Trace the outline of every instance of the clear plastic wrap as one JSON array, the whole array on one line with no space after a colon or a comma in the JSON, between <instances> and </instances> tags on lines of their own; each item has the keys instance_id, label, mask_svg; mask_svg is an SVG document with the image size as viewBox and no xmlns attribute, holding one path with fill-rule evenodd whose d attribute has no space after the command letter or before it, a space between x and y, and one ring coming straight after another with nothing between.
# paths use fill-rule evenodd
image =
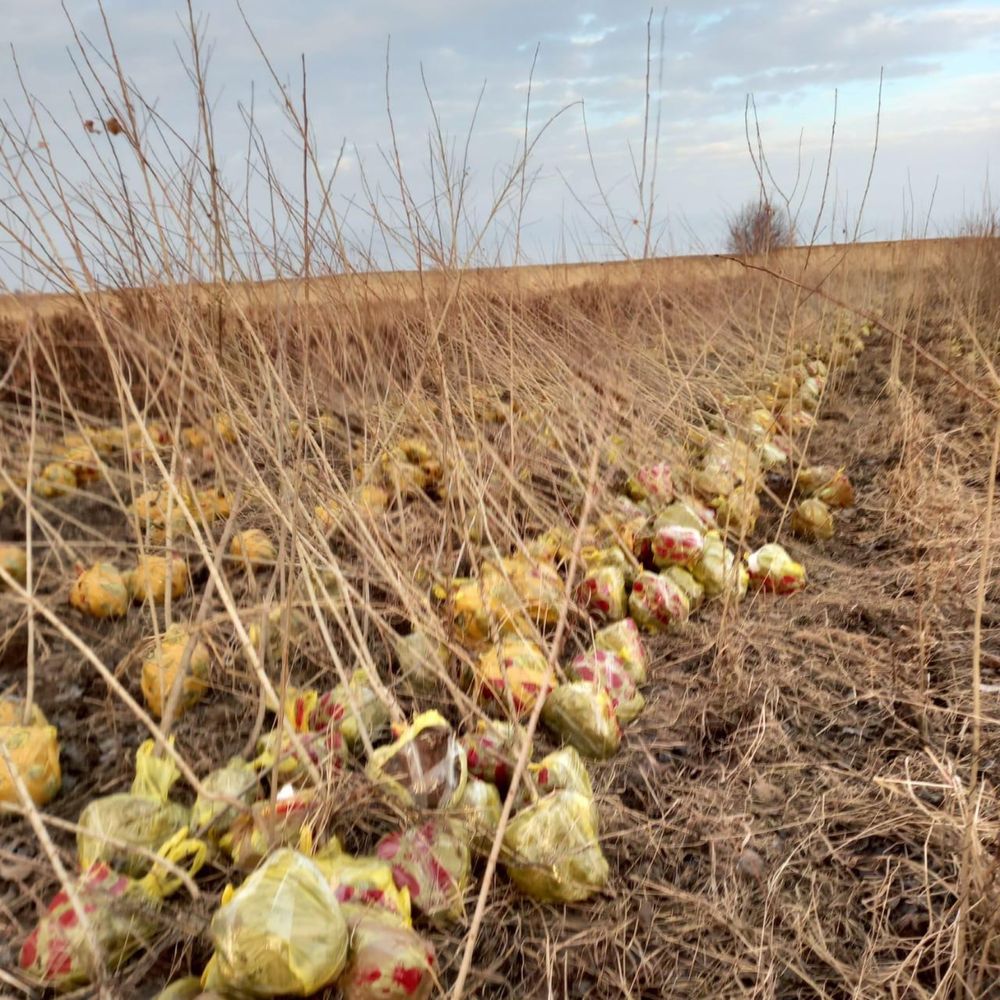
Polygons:
<instances>
[{"instance_id":1,"label":"clear plastic wrap","mask_svg":"<svg viewBox=\"0 0 1000 1000\"><path fill-rule=\"evenodd\" d=\"M422 808L446 808L461 797L467 778L467 765L465 753L447 721L435 709L417 715L411 724L405 727L392 744L377 748L369 761L367 772L372 779L405 804Z\"/></svg>"}]
</instances>

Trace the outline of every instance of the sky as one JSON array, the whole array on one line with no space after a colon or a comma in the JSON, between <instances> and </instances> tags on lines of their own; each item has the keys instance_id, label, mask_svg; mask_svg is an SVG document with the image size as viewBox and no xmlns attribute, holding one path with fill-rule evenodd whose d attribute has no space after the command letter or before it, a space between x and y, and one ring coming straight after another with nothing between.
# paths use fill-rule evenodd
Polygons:
<instances>
[{"instance_id":1,"label":"sky","mask_svg":"<svg viewBox=\"0 0 1000 1000\"><path fill-rule=\"evenodd\" d=\"M301 156L283 113L281 83L299 101L305 58L309 121L320 170L327 180L338 163L328 202L343 228L385 266L412 266L405 252L371 237L373 201L386 221L402 218L391 166L387 89L400 164L418 210L433 223L430 138L438 127L466 188L458 241L474 262L615 259L641 253L715 252L723 248L727 215L759 194L760 184L747 144L745 108L751 94L768 163L767 194L794 209L800 236L822 242L950 233L994 191L1000 156L1000 2L917 0L889 4L864 0L679 0L653 9L649 136L643 200L635 181L643 143L648 5L621 0L419 0L242 0L243 10L278 79L274 80L234 1L194 0L193 8L210 55L208 81L221 174L236 187L247 174L246 114L251 102L280 180L301 189ZM95 60L109 51L97 2L58 0L0 0L0 24L11 49L0 53L0 119L8 130L0 140L8 172L17 160L12 125L26 126L31 94L50 150L67 178L83 177L86 169L54 127L82 140L82 117L104 117L100 103L89 105L74 68L74 27ZM104 0L104 10L124 73L179 135L192 135L198 111L185 60L187 5L177 0ZM526 113L531 151L522 206L518 177L505 189L522 149ZM264 218L272 211L259 180L249 185L250 211ZM93 156L105 156L112 138L87 136ZM0 199L9 211L15 197L0 168ZM880 74L883 78L878 143L872 168ZM652 182L651 243L643 237Z\"/></svg>"}]
</instances>

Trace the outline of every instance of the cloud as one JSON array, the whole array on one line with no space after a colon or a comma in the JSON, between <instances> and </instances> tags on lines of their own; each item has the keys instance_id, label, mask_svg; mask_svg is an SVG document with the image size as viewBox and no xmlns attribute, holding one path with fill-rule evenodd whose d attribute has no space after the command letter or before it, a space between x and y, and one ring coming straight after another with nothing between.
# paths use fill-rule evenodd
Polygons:
<instances>
[{"instance_id":1,"label":"cloud","mask_svg":"<svg viewBox=\"0 0 1000 1000\"><path fill-rule=\"evenodd\" d=\"M633 158L640 154L645 92L646 5L613 0L589 0L584 11L569 0L449 0L350 2L244 0L243 7L278 76L276 85L232 2L203 2L200 24L211 47L209 89L223 160L236 176L245 170L246 129L239 108L251 102L273 152L273 169L294 174L296 138L280 110L283 84L298 101L302 53L307 62L310 119L324 164L331 169L342 139L349 140L350 168L342 166L335 190L341 206L361 196L361 177L386 191L394 188L383 154L389 138L385 88L388 45L390 99L400 157L420 198L431 190L427 132L439 122L452 156L463 158L470 121L476 120L468 151L474 190L469 202L483 218L523 134L529 74L537 46L538 59L530 89L532 135L554 117L534 152L538 178L527 212L536 246L557 247L564 228L586 231L589 221L575 203L599 204L591 158L623 219L634 212ZM854 198L868 168L878 76L884 71L881 162L887 172L875 208L890 220L898 210L899 177L905 173L892 145L915 157L920 175L962 176L998 154L996 78L985 69L1000 53L1000 10L988 3L927 0L873 4L868 0L675 0L666 10L663 57L651 66L652 122L660 114L663 207L705 220L709 243L726 208L754 192L744 132L745 95L752 91L775 169L794 174L800 146L806 167L825 163L833 90L840 90L836 169L841 179L840 196ZM197 107L174 45L184 49L185 5L177 0L107 0L106 7L123 66L160 113L186 133L194 125ZM3 0L5 36L15 45L30 88L72 131L80 88L65 50L73 41L57 0ZM94 0L68 0L69 11L84 34L101 47L104 32ZM0 93L18 94L13 67L0 56ZM948 144L958 142L973 164L960 167L949 154ZM658 52L660 22L653 18L653 51Z\"/></svg>"}]
</instances>

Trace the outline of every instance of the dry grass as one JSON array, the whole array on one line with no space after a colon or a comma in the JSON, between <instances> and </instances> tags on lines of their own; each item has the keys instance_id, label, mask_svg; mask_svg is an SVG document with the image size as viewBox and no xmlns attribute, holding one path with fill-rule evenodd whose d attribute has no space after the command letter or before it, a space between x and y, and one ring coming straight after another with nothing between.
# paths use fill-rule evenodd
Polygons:
<instances>
[{"instance_id":1,"label":"dry grass","mask_svg":"<svg viewBox=\"0 0 1000 1000\"><path fill-rule=\"evenodd\" d=\"M682 465L691 433L718 425L727 398L761 386L789 355L873 314L884 323L856 367L837 372L815 429L796 440L796 459L845 465L860 496L832 543L789 546L809 567L811 585L801 596L705 610L680 633L656 641L647 708L612 761L592 766L612 880L605 895L577 908L541 906L519 897L501 874L493 886L465 992L466 997L928 997L992 995L1000 974L998 925L1000 594L992 567L998 524L986 516L996 409L1000 270L995 239L797 249L770 256L767 274L714 258L491 271L429 266L416 274L360 274L324 279L300 267L293 279L256 283L231 250L236 229L253 242L255 231L197 153L191 153L189 189L228 206L227 228L210 228L150 155L141 174L189 241L188 257L149 258L157 237L120 211L102 223L100 246L116 245L129 267L116 288L58 266L47 277L78 286L60 297L13 296L0 303L1 538L31 541L30 598L0 594L0 689L30 689L62 733L66 787L42 819L67 868L75 863L71 825L88 799L128 785L130 755L147 732L166 734L138 712L137 648L173 620L193 622L214 651L213 696L171 726L186 776L202 775L252 743L261 726L264 689L307 683L331 686L356 668L369 672L398 719L420 706L396 675L390 640L411 625L439 632L461 661L472 655L443 630L427 584L515 550L549 525L575 526L588 491L599 510L621 470L664 457ZM193 566L196 594L162 608L136 607L122 624L95 625L70 612L65 601L75 561L126 561L156 547L127 508L142 490L185 480L234 492L232 521L167 539ZM16 485L28 454L36 464L59 436L95 424L121 427L162 421L170 443L103 466L97 485L48 501ZM201 969L207 956L206 923L228 874L224 869L200 878L201 898L168 904L156 946L111 977L110 995L145 995L179 969ZM0 847L0 970L13 969L16 948L58 883L27 818L6 817ZM359 453L369 459L403 434L423 436L443 459L446 487L373 517L348 500ZM356 769L320 785L327 804L321 837L335 833L360 851L400 820ZM252 526L267 529L280 553L272 570L247 578L223 553L232 530ZM246 625L263 608L299 609L309 621L267 658L249 644ZM779 537L789 482L774 477L752 544ZM432 933L447 991L459 968L467 925ZM467 725L483 709L445 677L434 703L457 725ZM210 455L181 446L180 428L211 425L220 413L237 429L232 443L213 435ZM347 528L331 536L315 521L315 504L344 503ZM570 610L557 661L588 641L588 624ZM411 249L437 266L454 258L416 226ZM135 152L141 133L122 97L112 106ZM227 281L195 283L185 268L196 249L203 273L226 273ZM314 569L335 574L340 596L332 599L312 583ZM101 205L116 195L113 170L96 183ZM625 438L620 460L606 455L613 434ZM7 970L4 989L26 990Z\"/></svg>"}]
</instances>

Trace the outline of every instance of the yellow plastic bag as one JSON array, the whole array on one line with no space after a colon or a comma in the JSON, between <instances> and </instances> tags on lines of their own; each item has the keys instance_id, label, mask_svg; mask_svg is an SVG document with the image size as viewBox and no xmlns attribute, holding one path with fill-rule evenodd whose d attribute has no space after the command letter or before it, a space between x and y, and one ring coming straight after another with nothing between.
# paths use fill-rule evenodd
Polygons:
<instances>
[{"instance_id":1,"label":"yellow plastic bag","mask_svg":"<svg viewBox=\"0 0 1000 1000\"><path fill-rule=\"evenodd\" d=\"M116 873L102 861L87 867L77 881L76 890L109 971L116 970L146 943L152 940L160 928L157 912L159 902L179 889L182 880L158 862L144 878L137 880ZM66 892L61 890L54 898L46 913L21 947L18 964L30 979L42 986L63 991L88 984L96 978L97 971L83 925ZM202 842L188 837L183 827L158 852L159 856L193 875L199 871L206 859L206 847Z\"/></svg>"},{"instance_id":2,"label":"yellow plastic bag","mask_svg":"<svg viewBox=\"0 0 1000 1000\"><path fill-rule=\"evenodd\" d=\"M77 487L77 480L74 471L68 464L61 462L54 462L45 466L40 475L33 483L33 490L36 495L44 499L51 499L63 496Z\"/></svg>"},{"instance_id":3,"label":"yellow plastic bag","mask_svg":"<svg viewBox=\"0 0 1000 1000\"><path fill-rule=\"evenodd\" d=\"M464 911L464 896L471 875L470 836L468 830L458 821L442 818L386 836L377 845L376 856L390 864L396 887L407 890L413 906L434 923L447 923L461 918Z\"/></svg>"},{"instance_id":4,"label":"yellow plastic bag","mask_svg":"<svg viewBox=\"0 0 1000 1000\"><path fill-rule=\"evenodd\" d=\"M704 587L689 570L675 564L663 571L684 593L688 600L690 611L695 611L702 605L705 595Z\"/></svg>"},{"instance_id":5,"label":"yellow plastic bag","mask_svg":"<svg viewBox=\"0 0 1000 1000\"><path fill-rule=\"evenodd\" d=\"M273 543L266 533L260 529L248 529L234 535L231 541L229 549L230 556L242 565L254 569L269 564L273 564L276 558L276 551Z\"/></svg>"},{"instance_id":6,"label":"yellow plastic bag","mask_svg":"<svg viewBox=\"0 0 1000 1000\"><path fill-rule=\"evenodd\" d=\"M626 490L632 499L639 502L648 501L656 507L663 507L670 503L673 497L673 488L671 468L669 464L665 462L642 467L626 482Z\"/></svg>"},{"instance_id":7,"label":"yellow plastic bag","mask_svg":"<svg viewBox=\"0 0 1000 1000\"><path fill-rule=\"evenodd\" d=\"M448 616L460 641L471 644L481 641L488 637L490 629L490 617L484 600L481 582L473 579L457 578L450 583L444 595Z\"/></svg>"},{"instance_id":8,"label":"yellow plastic bag","mask_svg":"<svg viewBox=\"0 0 1000 1000\"><path fill-rule=\"evenodd\" d=\"M285 690L283 713L284 717L296 731L301 733L310 731L312 715L319 700L319 693L314 689L301 689L289 686ZM268 694L266 707L268 711L277 714L277 707Z\"/></svg>"},{"instance_id":9,"label":"yellow plastic bag","mask_svg":"<svg viewBox=\"0 0 1000 1000\"><path fill-rule=\"evenodd\" d=\"M235 891L227 889L221 905L211 921L210 934L215 950L201 981L206 988L240 991L250 996L266 998L281 995L310 996L336 981L346 965L350 935L340 907L320 868L306 856L284 848L274 853Z\"/></svg>"},{"instance_id":10,"label":"yellow plastic bag","mask_svg":"<svg viewBox=\"0 0 1000 1000\"><path fill-rule=\"evenodd\" d=\"M475 777L470 776L461 799L456 805L463 824L471 831L471 843L473 850L481 854L488 855L500 821L502 809L502 802L498 788L494 785Z\"/></svg>"},{"instance_id":11,"label":"yellow plastic bag","mask_svg":"<svg viewBox=\"0 0 1000 1000\"><path fill-rule=\"evenodd\" d=\"M599 649L595 649L578 656L570 663L569 674L577 680L588 682L606 691L611 699L615 714L619 722L624 725L634 720L641 712L645 706L645 699L639 691L621 659L614 653Z\"/></svg>"},{"instance_id":12,"label":"yellow plastic bag","mask_svg":"<svg viewBox=\"0 0 1000 1000\"><path fill-rule=\"evenodd\" d=\"M598 842L596 809L591 799L575 791L557 790L518 813L511 821L504 836L507 873L520 891L541 902L577 902L587 899L607 884L610 869Z\"/></svg>"},{"instance_id":13,"label":"yellow plastic bag","mask_svg":"<svg viewBox=\"0 0 1000 1000\"><path fill-rule=\"evenodd\" d=\"M136 771L131 791L97 798L85 807L78 820L77 851L81 869L85 869L102 860L116 871L134 877L140 877L149 871L151 862L147 856L106 842L107 837L154 852L189 824L190 810L183 805L169 801L168 796L180 773L171 758L157 756L154 741L146 740L136 753Z\"/></svg>"},{"instance_id":14,"label":"yellow plastic bag","mask_svg":"<svg viewBox=\"0 0 1000 1000\"><path fill-rule=\"evenodd\" d=\"M530 541L525 546L528 556L539 561L549 563L560 563L568 561L572 553L574 538L574 533L567 528L555 527L547 530Z\"/></svg>"},{"instance_id":15,"label":"yellow plastic bag","mask_svg":"<svg viewBox=\"0 0 1000 1000\"><path fill-rule=\"evenodd\" d=\"M194 638L185 626L176 623L167 629L160 641L158 650L154 641L142 667L141 688L147 705L155 718L161 718L168 699L187 655L187 667L181 682L181 689L175 712L178 718L199 702L207 688L211 659L208 647Z\"/></svg>"},{"instance_id":16,"label":"yellow plastic bag","mask_svg":"<svg viewBox=\"0 0 1000 1000\"><path fill-rule=\"evenodd\" d=\"M820 499L813 497L804 500L798 504L791 517L790 524L793 533L808 540L828 540L834 536L834 521L829 507Z\"/></svg>"},{"instance_id":17,"label":"yellow plastic bag","mask_svg":"<svg viewBox=\"0 0 1000 1000\"><path fill-rule=\"evenodd\" d=\"M751 582L763 590L780 594L787 594L795 592L803 588L806 582L806 571L802 565L794 561L782 547L775 543L768 543L747 557L747 567Z\"/></svg>"},{"instance_id":18,"label":"yellow plastic bag","mask_svg":"<svg viewBox=\"0 0 1000 1000\"><path fill-rule=\"evenodd\" d=\"M298 733L298 740L305 757L300 752L289 734L284 728L262 735L257 744L257 756L254 761L254 766L262 770L277 766L277 775L284 780L296 779L308 771L308 763L306 758L322 770L326 770L330 775L342 771L346 765L349 755L347 744L342 732L334 727L319 732L305 731Z\"/></svg>"},{"instance_id":19,"label":"yellow plastic bag","mask_svg":"<svg viewBox=\"0 0 1000 1000\"><path fill-rule=\"evenodd\" d=\"M39 724L26 726L18 724L0 724L0 741L6 748L16 771L35 805L41 807L55 798L61 788L60 749L57 730L54 726ZM20 804L20 800L6 761L0 758L0 802Z\"/></svg>"},{"instance_id":20,"label":"yellow plastic bag","mask_svg":"<svg viewBox=\"0 0 1000 1000\"><path fill-rule=\"evenodd\" d=\"M843 469L821 465L801 469L795 479L794 487L796 492L805 497L816 497L832 508L846 508L854 505L854 490Z\"/></svg>"},{"instance_id":21,"label":"yellow plastic bag","mask_svg":"<svg viewBox=\"0 0 1000 1000\"><path fill-rule=\"evenodd\" d=\"M506 573L517 600L517 608L497 607L493 612L502 620L505 616L515 620L521 615L537 625L552 625L558 621L564 590L563 582L553 564L540 561L535 561L520 555L502 561L499 576ZM488 565L483 567L484 581L488 591L497 583L491 583L491 573L497 572Z\"/></svg>"},{"instance_id":22,"label":"yellow plastic bag","mask_svg":"<svg viewBox=\"0 0 1000 1000\"><path fill-rule=\"evenodd\" d=\"M411 903L408 889L396 887L391 867L387 862L374 857L355 857L340 851L323 851L313 859L325 876L339 903L349 926L353 929L360 920L374 912L391 916L401 924L411 925Z\"/></svg>"},{"instance_id":23,"label":"yellow plastic bag","mask_svg":"<svg viewBox=\"0 0 1000 1000\"><path fill-rule=\"evenodd\" d=\"M312 828L317 819L320 805L314 792L308 790L297 792L289 783L278 791L274 806L269 800L254 802L249 811L236 816L228 830L219 839L219 845L232 859L235 866L244 871L254 870L265 856L276 849L296 846L307 850L312 844Z\"/></svg>"},{"instance_id":24,"label":"yellow plastic bag","mask_svg":"<svg viewBox=\"0 0 1000 1000\"><path fill-rule=\"evenodd\" d=\"M409 726L405 727L392 744L377 748L371 758L366 769L370 778L407 805L426 809L445 808L460 799L467 780L466 756L447 721L435 709L418 714Z\"/></svg>"},{"instance_id":25,"label":"yellow plastic bag","mask_svg":"<svg viewBox=\"0 0 1000 1000\"><path fill-rule=\"evenodd\" d=\"M663 568L673 565L690 566L699 558L703 547L704 526L700 519L687 505L678 502L671 505L659 514L654 521L648 543L652 562L657 567Z\"/></svg>"},{"instance_id":26,"label":"yellow plastic bag","mask_svg":"<svg viewBox=\"0 0 1000 1000\"><path fill-rule=\"evenodd\" d=\"M701 558L692 571L694 578L703 586L706 597L713 599L728 593L740 601L746 594L749 578L746 568L727 547L719 532L709 532L706 536L704 549Z\"/></svg>"},{"instance_id":27,"label":"yellow plastic bag","mask_svg":"<svg viewBox=\"0 0 1000 1000\"><path fill-rule=\"evenodd\" d=\"M523 639L510 638L493 647L480 657L477 667L477 675L485 693L501 704L509 707L518 715L528 714L546 684L555 685L546 657L535 643Z\"/></svg>"},{"instance_id":28,"label":"yellow plastic bag","mask_svg":"<svg viewBox=\"0 0 1000 1000\"><path fill-rule=\"evenodd\" d=\"M179 554L169 558L169 570L167 557L146 555L139 558L136 568L127 577L127 582L134 600L141 601L149 600L155 603L162 604L165 600L168 583L168 571L171 596L175 599L182 597L188 590L189 576L187 564Z\"/></svg>"},{"instance_id":29,"label":"yellow plastic bag","mask_svg":"<svg viewBox=\"0 0 1000 1000\"><path fill-rule=\"evenodd\" d=\"M632 619L628 618L599 630L594 637L594 648L610 652L617 655L637 686L646 682L648 671L648 659L644 644L636 624Z\"/></svg>"},{"instance_id":30,"label":"yellow plastic bag","mask_svg":"<svg viewBox=\"0 0 1000 1000\"><path fill-rule=\"evenodd\" d=\"M27 555L24 548L16 545L0 545L0 567L11 577L22 586L26 585L27 575ZM6 584L0 578L0 592L6 589Z\"/></svg>"},{"instance_id":31,"label":"yellow plastic bag","mask_svg":"<svg viewBox=\"0 0 1000 1000\"><path fill-rule=\"evenodd\" d=\"M581 609L589 613L592 618L604 622L612 622L620 620L626 615L627 609L626 579L623 570L617 566L604 565L589 568L577 590L576 599Z\"/></svg>"},{"instance_id":32,"label":"yellow plastic bag","mask_svg":"<svg viewBox=\"0 0 1000 1000\"><path fill-rule=\"evenodd\" d=\"M761 507L759 498L754 488L749 485L737 486L729 495L716 498L711 505L716 509L718 523L721 529L735 536L745 538L753 532L760 514Z\"/></svg>"},{"instance_id":33,"label":"yellow plastic bag","mask_svg":"<svg viewBox=\"0 0 1000 1000\"><path fill-rule=\"evenodd\" d=\"M220 487L210 487L196 493L196 502L190 505L193 511L199 510L206 521L211 522L219 520L224 520L231 516L232 510L232 500L228 493Z\"/></svg>"},{"instance_id":34,"label":"yellow plastic bag","mask_svg":"<svg viewBox=\"0 0 1000 1000\"><path fill-rule=\"evenodd\" d=\"M430 637L426 632L417 629L408 635L398 637L395 641L395 649L400 671L400 677L413 693L428 694L436 690L441 677L447 676L451 655L446 645Z\"/></svg>"},{"instance_id":35,"label":"yellow plastic bag","mask_svg":"<svg viewBox=\"0 0 1000 1000\"><path fill-rule=\"evenodd\" d=\"M24 715L24 701L20 698L0 698L0 726L19 726L25 724ZM49 722L37 704L33 702L29 719L26 724L30 726L47 726Z\"/></svg>"},{"instance_id":36,"label":"yellow plastic bag","mask_svg":"<svg viewBox=\"0 0 1000 1000\"><path fill-rule=\"evenodd\" d=\"M712 441L702 461L702 469L709 473L714 473L732 476L734 486L743 483L754 485L760 480L759 456L755 447L736 438L729 437ZM706 496L706 499L713 499L713 496Z\"/></svg>"},{"instance_id":37,"label":"yellow plastic bag","mask_svg":"<svg viewBox=\"0 0 1000 1000\"><path fill-rule=\"evenodd\" d=\"M672 626L687 619L690 608L687 596L669 576L645 571L636 578L629 599L629 608L631 616L639 627L650 632L663 632Z\"/></svg>"},{"instance_id":38,"label":"yellow plastic bag","mask_svg":"<svg viewBox=\"0 0 1000 1000\"><path fill-rule=\"evenodd\" d=\"M302 610L294 606L281 605L263 609L247 627L248 636L251 646L268 661L280 662L284 654L284 646L287 639L290 657L298 650L301 638L309 628L311 621L310 616Z\"/></svg>"},{"instance_id":39,"label":"yellow plastic bag","mask_svg":"<svg viewBox=\"0 0 1000 1000\"><path fill-rule=\"evenodd\" d=\"M192 808L190 820L192 829L198 834L216 839L232 826L239 815L239 810L222 799L214 798L215 794L222 795L248 806L253 802L259 791L257 772L253 765L238 757L233 757L226 765L209 773L201 782L205 794L199 793Z\"/></svg>"},{"instance_id":40,"label":"yellow plastic bag","mask_svg":"<svg viewBox=\"0 0 1000 1000\"><path fill-rule=\"evenodd\" d=\"M353 927L350 962L338 982L344 1000L427 1000L434 986L436 957L433 946L409 926L381 916L368 915Z\"/></svg>"},{"instance_id":41,"label":"yellow plastic bag","mask_svg":"<svg viewBox=\"0 0 1000 1000\"><path fill-rule=\"evenodd\" d=\"M349 678L349 693L341 683L330 691L319 696L310 720L310 729L320 732L335 728L342 733L349 749L357 749L362 743L362 727L372 740L376 739L389 721L389 710L370 683L367 672L363 669L357 669ZM357 716L351 704L352 698L357 711Z\"/></svg>"},{"instance_id":42,"label":"yellow plastic bag","mask_svg":"<svg viewBox=\"0 0 1000 1000\"><path fill-rule=\"evenodd\" d=\"M626 553L631 552L634 539L631 535L619 537L617 530L604 547L592 546L584 546L580 552L580 559L587 572L602 567L612 567L620 570L625 581L629 584L633 581L638 569L636 560ZM641 519L643 525L646 520L644 514ZM609 521L609 515L605 515L605 522Z\"/></svg>"},{"instance_id":43,"label":"yellow plastic bag","mask_svg":"<svg viewBox=\"0 0 1000 1000\"><path fill-rule=\"evenodd\" d=\"M130 595L126 579L111 563L98 563L79 574L70 591L69 600L72 606L83 613L99 619L125 616L130 603Z\"/></svg>"},{"instance_id":44,"label":"yellow plastic bag","mask_svg":"<svg viewBox=\"0 0 1000 1000\"><path fill-rule=\"evenodd\" d=\"M529 772L533 777L540 792L546 793L561 789L574 791L584 796L589 800L593 800L593 791L589 775L578 751L572 746L566 746L547 755L538 763L529 765Z\"/></svg>"},{"instance_id":45,"label":"yellow plastic bag","mask_svg":"<svg viewBox=\"0 0 1000 1000\"><path fill-rule=\"evenodd\" d=\"M92 447L88 444L83 444L67 450L63 457L63 461L73 472L77 485L82 486L96 481L100 478L101 463Z\"/></svg>"},{"instance_id":46,"label":"yellow plastic bag","mask_svg":"<svg viewBox=\"0 0 1000 1000\"><path fill-rule=\"evenodd\" d=\"M466 755L469 774L494 785L505 792L511 780L516 760L523 742L525 731L519 724L502 721L490 721L478 720L476 730L463 736L462 743Z\"/></svg>"},{"instance_id":47,"label":"yellow plastic bag","mask_svg":"<svg viewBox=\"0 0 1000 1000\"><path fill-rule=\"evenodd\" d=\"M202 992L200 977L189 976L175 981L167 986L153 1000L203 1000L209 1000Z\"/></svg>"},{"instance_id":48,"label":"yellow plastic bag","mask_svg":"<svg viewBox=\"0 0 1000 1000\"><path fill-rule=\"evenodd\" d=\"M577 681L562 684L550 693L542 708L542 718L548 727L586 756L602 759L612 756L620 746L621 730L609 692L586 681Z\"/></svg>"}]
</instances>

